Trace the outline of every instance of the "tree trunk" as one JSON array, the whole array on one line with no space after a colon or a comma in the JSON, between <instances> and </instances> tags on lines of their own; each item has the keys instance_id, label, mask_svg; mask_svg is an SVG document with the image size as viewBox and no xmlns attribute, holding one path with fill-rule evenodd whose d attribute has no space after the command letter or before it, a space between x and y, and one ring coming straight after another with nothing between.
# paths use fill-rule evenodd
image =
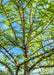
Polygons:
<instances>
[{"instance_id":1,"label":"tree trunk","mask_svg":"<svg viewBox=\"0 0 54 75\"><path fill-rule=\"evenodd\" d=\"M26 72L26 75L30 75L30 72Z\"/></svg>"},{"instance_id":2,"label":"tree trunk","mask_svg":"<svg viewBox=\"0 0 54 75\"><path fill-rule=\"evenodd\" d=\"M30 75L30 72L28 67L28 63L25 63L24 68L24 75Z\"/></svg>"},{"instance_id":3,"label":"tree trunk","mask_svg":"<svg viewBox=\"0 0 54 75\"><path fill-rule=\"evenodd\" d=\"M24 64L24 75L30 75L30 74L28 66L29 66L28 62ZM25 45L25 59L26 57L28 60L29 51L29 47L27 47L27 49Z\"/></svg>"},{"instance_id":4,"label":"tree trunk","mask_svg":"<svg viewBox=\"0 0 54 75\"><path fill-rule=\"evenodd\" d=\"M29 71L25 71L24 69L24 75L30 75L30 72Z\"/></svg>"},{"instance_id":5,"label":"tree trunk","mask_svg":"<svg viewBox=\"0 0 54 75\"><path fill-rule=\"evenodd\" d=\"M16 72L16 75L18 75L18 72Z\"/></svg>"},{"instance_id":6,"label":"tree trunk","mask_svg":"<svg viewBox=\"0 0 54 75\"><path fill-rule=\"evenodd\" d=\"M19 66L18 68L17 66L16 75L18 75L19 70Z\"/></svg>"}]
</instances>

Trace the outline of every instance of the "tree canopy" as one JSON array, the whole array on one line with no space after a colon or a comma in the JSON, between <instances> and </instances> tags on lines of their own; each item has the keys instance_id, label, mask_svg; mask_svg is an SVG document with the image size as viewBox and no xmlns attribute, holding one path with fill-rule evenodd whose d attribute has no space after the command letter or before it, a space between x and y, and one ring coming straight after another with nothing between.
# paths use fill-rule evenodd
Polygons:
<instances>
[{"instance_id":1,"label":"tree canopy","mask_svg":"<svg viewBox=\"0 0 54 75\"><path fill-rule=\"evenodd\" d=\"M39 68L41 68L41 73L45 71L42 70L44 69L48 72L46 73L50 73L53 68L54 70L54 34L53 36L54 32L54 1L52 0L0 0L0 57L1 55L0 59L0 63L6 67L12 75L18 75L18 71L19 72L23 70L24 70L24 75L29 75L28 73L32 70Z\"/></svg>"}]
</instances>

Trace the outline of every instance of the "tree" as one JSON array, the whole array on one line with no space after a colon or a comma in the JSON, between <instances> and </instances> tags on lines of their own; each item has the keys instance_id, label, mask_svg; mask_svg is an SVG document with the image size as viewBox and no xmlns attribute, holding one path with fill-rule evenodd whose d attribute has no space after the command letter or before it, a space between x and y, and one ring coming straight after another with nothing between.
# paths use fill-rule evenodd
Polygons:
<instances>
[{"instance_id":1,"label":"tree","mask_svg":"<svg viewBox=\"0 0 54 75\"><path fill-rule=\"evenodd\" d=\"M24 75L29 75L31 70L34 70L36 68L44 68L44 66L47 70L47 67L54 67L54 59L53 61L54 57L53 58L54 54L54 37L53 32L54 34L54 30L53 26L54 27L53 23L54 17L53 18L54 14L54 4L52 0L51 1L49 0L28 0L30 1L26 0L0 0L0 12L1 16L0 25L0 51L3 55L3 56L0 61L1 64L8 68L9 72L13 75L18 75L18 72L22 70L23 68L24 70ZM22 50L22 52L19 56L19 49L21 53ZM15 54L15 52L17 49L17 54ZM43 63L46 62L45 64ZM49 69L50 71L50 68Z\"/></svg>"}]
</instances>

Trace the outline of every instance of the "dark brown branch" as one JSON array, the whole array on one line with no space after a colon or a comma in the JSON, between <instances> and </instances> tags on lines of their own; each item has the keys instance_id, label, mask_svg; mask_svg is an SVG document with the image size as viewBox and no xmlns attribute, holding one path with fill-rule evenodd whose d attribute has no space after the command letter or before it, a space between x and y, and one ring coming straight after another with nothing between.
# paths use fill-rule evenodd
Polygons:
<instances>
[{"instance_id":1,"label":"dark brown branch","mask_svg":"<svg viewBox=\"0 0 54 75\"><path fill-rule=\"evenodd\" d=\"M47 65L41 66L42 65L38 66L35 66L34 69L43 68L54 67L54 65Z\"/></svg>"},{"instance_id":2,"label":"dark brown branch","mask_svg":"<svg viewBox=\"0 0 54 75\"><path fill-rule=\"evenodd\" d=\"M16 44L16 42L11 40L12 39L8 38L4 35L7 35L3 33L3 36L15 46L19 46L22 50L24 53L24 48L23 47L19 45L19 43Z\"/></svg>"},{"instance_id":3,"label":"dark brown branch","mask_svg":"<svg viewBox=\"0 0 54 75\"><path fill-rule=\"evenodd\" d=\"M38 61L33 65L30 67L29 71L33 69L36 65L46 58L49 57L54 54L54 53L51 53L47 55L40 58L39 61ZM53 50L54 50L54 49L53 48Z\"/></svg>"},{"instance_id":4,"label":"dark brown branch","mask_svg":"<svg viewBox=\"0 0 54 75\"><path fill-rule=\"evenodd\" d=\"M53 20L51 20L51 21L45 28L41 30L42 31L37 34L38 35L34 35L34 37L29 40L29 42L30 42L38 36L44 32L45 29L46 31L46 29ZM28 41L27 43L26 45L28 45ZM39 27L36 29L37 30Z\"/></svg>"},{"instance_id":5,"label":"dark brown branch","mask_svg":"<svg viewBox=\"0 0 54 75\"><path fill-rule=\"evenodd\" d=\"M20 66L30 61L31 60L33 60L38 57L45 55L47 53L51 53L49 52L54 51L54 47L51 51L47 51L39 55L33 57L25 61L18 65Z\"/></svg>"},{"instance_id":6,"label":"dark brown branch","mask_svg":"<svg viewBox=\"0 0 54 75\"><path fill-rule=\"evenodd\" d=\"M11 75L15 75L14 74L10 67L5 63L1 61L0 62L2 64L7 68L8 68L8 69L11 74Z\"/></svg>"},{"instance_id":7,"label":"dark brown branch","mask_svg":"<svg viewBox=\"0 0 54 75\"><path fill-rule=\"evenodd\" d=\"M29 0L29 1L25 7L24 6L24 10L29 4L32 0Z\"/></svg>"},{"instance_id":8,"label":"dark brown branch","mask_svg":"<svg viewBox=\"0 0 54 75\"><path fill-rule=\"evenodd\" d=\"M10 40L9 38L5 37L5 38L11 42L14 46L19 46L22 50L24 53L24 48L17 43L16 45L15 41ZM5 36L5 35L4 34L4 36Z\"/></svg>"},{"instance_id":9,"label":"dark brown branch","mask_svg":"<svg viewBox=\"0 0 54 75\"><path fill-rule=\"evenodd\" d=\"M36 13L37 7L38 9L38 4L36 2L36 7L34 13L33 20L32 21L32 25L33 25ZM35 27L36 27L36 26L35 25Z\"/></svg>"},{"instance_id":10,"label":"dark brown branch","mask_svg":"<svg viewBox=\"0 0 54 75\"><path fill-rule=\"evenodd\" d=\"M29 33L28 34L29 37L27 37L29 40L27 42L29 42L31 38L31 36L33 32L33 23L34 23L35 15L36 14L36 10L35 10L35 13L34 16L32 17L32 9L30 8L30 18L29 18L29 21L30 21L30 29L29 29ZM33 22L32 19L33 19ZM31 44L29 43L29 44ZM29 35L30 35L30 36ZM30 38L29 38L30 37Z\"/></svg>"},{"instance_id":11,"label":"dark brown branch","mask_svg":"<svg viewBox=\"0 0 54 75\"><path fill-rule=\"evenodd\" d=\"M30 19L29 17L30 25L30 26L27 39L29 40L27 41L28 43L31 37L32 31L32 9L30 7L30 17L29 15Z\"/></svg>"},{"instance_id":12,"label":"dark brown branch","mask_svg":"<svg viewBox=\"0 0 54 75\"><path fill-rule=\"evenodd\" d=\"M32 26L31 27L32 21L32 9L30 7L30 30Z\"/></svg>"},{"instance_id":13,"label":"dark brown branch","mask_svg":"<svg viewBox=\"0 0 54 75\"><path fill-rule=\"evenodd\" d=\"M24 10L22 6L23 19L22 21L21 13L19 9L19 4L18 6L19 2L18 0L17 0L18 4L16 3L15 3L19 11L21 21L23 24L23 44L25 47L25 23L24 14Z\"/></svg>"},{"instance_id":14,"label":"dark brown branch","mask_svg":"<svg viewBox=\"0 0 54 75\"><path fill-rule=\"evenodd\" d=\"M30 55L33 55L38 51L43 48L50 45L51 44L53 44L54 42L48 44L44 46L43 46L35 51L36 52L34 52Z\"/></svg>"},{"instance_id":15,"label":"dark brown branch","mask_svg":"<svg viewBox=\"0 0 54 75\"><path fill-rule=\"evenodd\" d=\"M41 66L36 66L32 69L35 70L33 69L45 68L54 67L54 65L45 65L43 66L39 65Z\"/></svg>"},{"instance_id":16,"label":"dark brown branch","mask_svg":"<svg viewBox=\"0 0 54 75\"><path fill-rule=\"evenodd\" d=\"M17 75L18 75L19 67L17 67L16 74Z\"/></svg>"},{"instance_id":17,"label":"dark brown branch","mask_svg":"<svg viewBox=\"0 0 54 75\"><path fill-rule=\"evenodd\" d=\"M18 4L19 4L19 1L17 0L17 3L15 3L19 11L20 18L22 22L22 16L21 16L21 12L20 12L19 5ZM17 3L18 3L18 4Z\"/></svg>"},{"instance_id":18,"label":"dark brown branch","mask_svg":"<svg viewBox=\"0 0 54 75\"><path fill-rule=\"evenodd\" d=\"M38 42L45 42L48 41L49 42L53 39L46 39L39 41L40 40L36 41L38 40L31 42L30 43L30 44Z\"/></svg>"},{"instance_id":19,"label":"dark brown branch","mask_svg":"<svg viewBox=\"0 0 54 75\"><path fill-rule=\"evenodd\" d=\"M15 64L14 61L11 60L9 56L5 54L1 49L0 52L4 54L11 62Z\"/></svg>"},{"instance_id":20,"label":"dark brown branch","mask_svg":"<svg viewBox=\"0 0 54 75\"><path fill-rule=\"evenodd\" d=\"M41 68L46 67L44 68L49 67L54 67L54 65L47 65L45 66L39 66L39 68Z\"/></svg>"},{"instance_id":21,"label":"dark brown branch","mask_svg":"<svg viewBox=\"0 0 54 75\"><path fill-rule=\"evenodd\" d=\"M25 48L25 20L24 13L24 9L22 7L23 19L23 45Z\"/></svg>"},{"instance_id":22,"label":"dark brown branch","mask_svg":"<svg viewBox=\"0 0 54 75\"><path fill-rule=\"evenodd\" d=\"M17 62L10 52L4 47L3 46L0 42L0 46L12 57L15 62L16 64Z\"/></svg>"},{"instance_id":23,"label":"dark brown branch","mask_svg":"<svg viewBox=\"0 0 54 75\"><path fill-rule=\"evenodd\" d=\"M10 19L9 17L2 4L1 5L5 14L7 18L10 23L11 28L14 34L16 41L17 39L16 34L11 24Z\"/></svg>"}]
</instances>

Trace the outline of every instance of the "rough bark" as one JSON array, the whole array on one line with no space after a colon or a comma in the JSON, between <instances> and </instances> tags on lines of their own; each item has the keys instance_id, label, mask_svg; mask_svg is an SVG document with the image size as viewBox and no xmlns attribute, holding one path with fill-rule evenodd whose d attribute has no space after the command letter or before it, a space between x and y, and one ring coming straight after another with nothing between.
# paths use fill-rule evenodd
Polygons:
<instances>
[{"instance_id":1,"label":"rough bark","mask_svg":"<svg viewBox=\"0 0 54 75\"><path fill-rule=\"evenodd\" d=\"M24 75L30 75L29 68L28 67L29 65L27 61L24 65ZM25 58L29 59L28 58L29 52L29 46L28 49L25 45Z\"/></svg>"},{"instance_id":2,"label":"rough bark","mask_svg":"<svg viewBox=\"0 0 54 75\"><path fill-rule=\"evenodd\" d=\"M29 65L27 64L25 64L24 75L30 75L30 71L29 71L27 66Z\"/></svg>"},{"instance_id":3,"label":"rough bark","mask_svg":"<svg viewBox=\"0 0 54 75\"><path fill-rule=\"evenodd\" d=\"M25 71L24 75L30 75L30 72L29 71Z\"/></svg>"}]
</instances>

